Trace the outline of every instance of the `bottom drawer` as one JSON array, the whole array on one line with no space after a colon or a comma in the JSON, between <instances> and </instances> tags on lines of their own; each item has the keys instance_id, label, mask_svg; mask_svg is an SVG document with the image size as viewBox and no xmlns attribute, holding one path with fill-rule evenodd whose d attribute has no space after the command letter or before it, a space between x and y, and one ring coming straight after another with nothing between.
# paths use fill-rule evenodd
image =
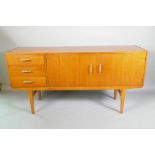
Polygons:
<instances>
[{"instance_id":1,"label":"bottom drawer","mask_svg":"<svg viewBox=\"0 0 155 155\"><path fill-rule=\"evenodd\" d=\"M25 78L21 77L12 77L11 80L11 86L14 88L24 88L28 87L26 88L30 87L28 88L33 87L42 87L46 86L46 78L44 77L35 78L31 77L23 77Z\"/></svg>"}]
</instances>

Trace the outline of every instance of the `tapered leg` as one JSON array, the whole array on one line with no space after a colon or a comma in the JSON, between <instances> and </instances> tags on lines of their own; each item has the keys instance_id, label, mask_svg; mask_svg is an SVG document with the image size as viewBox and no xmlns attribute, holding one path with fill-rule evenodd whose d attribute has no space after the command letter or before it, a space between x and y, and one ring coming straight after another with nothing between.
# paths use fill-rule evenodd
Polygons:
<instances>
[{"instance_id":1,"label":"tapered leg","mask_svg":"<svg viewBox=\"0 0 155 155\"><path fill-rule=\"evenodd\" d=\"M28 90L30 104L31 107L31 111L33 115L35 113L34 108L34 93L31 89L29 92Z\"/></svg>"},{"instance_id":2,"label":"tapered leg","mask_svg":"<svg viewBox=\"0 0 155 155\"><path fill-rule=\"evenodd\" d=\"M114 90L114 100L116 100L117 96L117 90Z\"/></svg>"},{"instance_id":3,"label":"tapered leg","mask_svg":"<svg viewBox=\"0 0 155 155\"><path fill-rule=\"evenodd\" d=\"M120 105L120 113L123 113L124 109L124 103L126 92L126 90L124 89L122 90L121 91L120 96L121 94L120 98L121 96Z\"/></svg>"},{"instance_id":4,"label":"tapered leg","mask_svg":"<svg viewBox=\"0 0 155 155\"><path fill-rule=\"evenodd\" d=\"M38 91L38 98L40 101L42 97L41 96L41 91Z\"/></svg>"}]
</instances>

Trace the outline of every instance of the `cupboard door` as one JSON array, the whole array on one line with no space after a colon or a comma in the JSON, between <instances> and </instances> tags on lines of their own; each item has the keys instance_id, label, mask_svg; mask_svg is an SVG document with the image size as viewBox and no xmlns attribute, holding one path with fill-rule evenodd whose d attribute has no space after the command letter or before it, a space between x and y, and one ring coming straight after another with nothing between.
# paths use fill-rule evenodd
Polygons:
<instances>
[{"instance_id":1,"label":"cupboard door","mask_svg":"<svg viewBox=\"0 0 155 155\"><path fill-rule=\"evenodd\" d=\"M145 68L145 63L146 53L123 53L104 54L100 54L98 53L96 57L96 66L97 70L96 74L96 85L101 86L142 86L143 84Z\"/></svg>"},{"instance_id":2,"label":"cupboard door","mask_svg":"<svg viewBox=\"0 0 155 155\"><path fill-rule=\"evenodd\" d=\"M80 81L79 79L80 83L80 86L95 86L96 84L96 73L95 69L96 70L95 66L96 60L96 54L91 54L83 53L81 54L80 55L79 59L80 65L79 63L80 73L80 79L79 77Z\"/></svg>"},{"instance_id":3,"label":"cupboard door","mask_svg":"<svg viewBox=\"0 0 155 155\"><path fill-rule=\"evenodd\" d=\"M53 87L75 86L79 86L79 55L77 54L72 54L66 53L64 54L51 54L47 55L47 74L46 72L47 78L47 85Z\"/></svg>"}]
</instances>

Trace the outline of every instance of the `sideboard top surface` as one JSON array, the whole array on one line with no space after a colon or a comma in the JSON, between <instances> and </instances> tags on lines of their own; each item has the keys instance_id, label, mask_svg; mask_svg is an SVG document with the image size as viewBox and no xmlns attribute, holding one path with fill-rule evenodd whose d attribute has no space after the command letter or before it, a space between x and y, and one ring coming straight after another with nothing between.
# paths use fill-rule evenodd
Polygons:
<instances>
[{"instance_id":1,"label":"sideboard top surface","mask_svg":"<svg viewBox=\"0 0 155 155\"><path fill-rule=\"evenodd\" d=\"M16 54L33 53L69 53L73 52L76 53L85 52L87 53L92 52L90 53L97 52L147 52L146 50L138 46L134 45L125 45L121 46L70 46L50 47L18 47L8 52L12 54Z\"/></svg>"}]
</instances>

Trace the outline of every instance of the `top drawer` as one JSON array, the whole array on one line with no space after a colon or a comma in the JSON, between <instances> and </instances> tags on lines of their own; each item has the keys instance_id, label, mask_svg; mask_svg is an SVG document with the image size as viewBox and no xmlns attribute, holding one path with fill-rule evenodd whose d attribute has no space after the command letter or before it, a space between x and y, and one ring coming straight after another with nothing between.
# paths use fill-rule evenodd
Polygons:
<instances>
[{"instance_id":1,"label":"top drawer","mask_svg":"<svg viewBox=\"0 0 155 155\"><path fill-rule=\"evenodd\" d=\"M14 55L10 54L10 56L8 53L7 58L8 65L22 65L20 66L24 65L22 66L33 65L44 65L45 62L44 55L36 55L22 54Z\"/></svg>"}]
</instances>

